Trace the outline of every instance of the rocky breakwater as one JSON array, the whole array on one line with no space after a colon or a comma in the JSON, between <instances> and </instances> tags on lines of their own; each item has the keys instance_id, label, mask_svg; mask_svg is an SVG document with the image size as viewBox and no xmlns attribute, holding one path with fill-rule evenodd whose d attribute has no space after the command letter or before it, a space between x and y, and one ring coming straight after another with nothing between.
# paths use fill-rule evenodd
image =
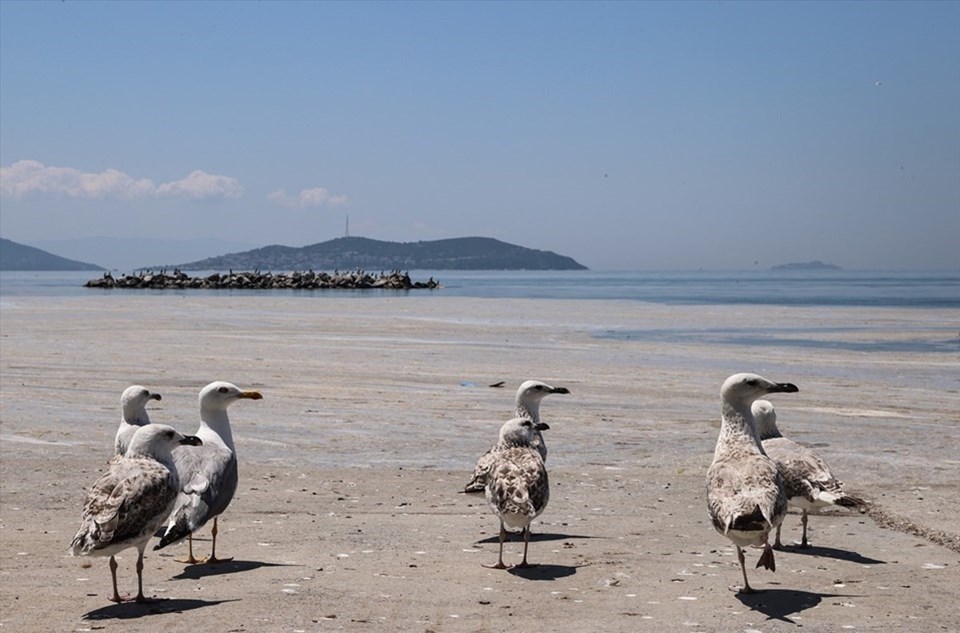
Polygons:
<instances>
[{"instance_id":1,"label":"rocky breakwater","mask_svg":"<svg viewBox=\"0 0 960 633\"><path fill-rule=\"evenodd\" d=\"M144 271L134 274L115 277L108 272L101 277L87 281L84 286L90 288L150 289L159 290L169 289L238 290L288 290L366 289L408 290L413 289L437 289L441 285L432 278L425 282L413 282L406 272L394 271L387 273L372 274L361 270L353 271L336 271L332 273L308 271L294 271L290 273L254 272L230 272L226 274L215 273L204 277L191 277L178 269L171 273Z\"/></svg>"}]
</instances>

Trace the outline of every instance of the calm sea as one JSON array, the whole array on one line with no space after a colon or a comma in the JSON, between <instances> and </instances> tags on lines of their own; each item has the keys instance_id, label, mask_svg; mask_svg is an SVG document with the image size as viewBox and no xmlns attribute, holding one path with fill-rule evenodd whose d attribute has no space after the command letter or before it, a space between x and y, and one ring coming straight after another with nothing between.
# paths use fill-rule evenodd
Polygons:
<instances>
[{"instance_id":1,"label":"calm sea","mask_svg":"<svg viewBox=\"0 0 960 633\"><path fill-rule=\"evenodd\" d=\"M960 308L960 271L886 272L850 271L734 271L634 272L564 271L535 272L522 271L410 271L411 279L424 282L431 276L441 282L442 288L434 291L420 290L398 292L414 296L430 292L459 297L630 300L668 304L736 304L759 305L904 307L927 308ZM0 297L31 295L66 296L101 294L144 293L137 290L100 290L83 288L83 282L100 275L90 272L0 272ZM397 295L398 291L298 291L288 290L266 291L174 291L147 291L176 294L261 293L312 296L371 296ZM190 272L194 276L208 274L213 271Z\"/></svg>"}]
</instances>

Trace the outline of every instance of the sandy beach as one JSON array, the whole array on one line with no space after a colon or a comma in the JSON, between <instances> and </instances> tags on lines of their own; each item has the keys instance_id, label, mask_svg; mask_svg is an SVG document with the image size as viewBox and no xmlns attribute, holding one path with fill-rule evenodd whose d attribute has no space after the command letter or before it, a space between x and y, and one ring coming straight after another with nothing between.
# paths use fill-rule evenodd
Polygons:
<instances>
[{"instance_id":1,"label":"sandy beach","mask_svg":"<svg viewBox=\"0 0 960 633\"><path fill-rule=\"evenodd\" d=\"M0 299L0 630L11 631L659 631L956 631L960 620L960 367L957 352L851 351L848 347L739 344L697 332L749 331L777 324L829 341L908 341L956 338L960 310L747 306L668 306L625 301L518 300L447 298L441 294L396 297L121 295ZM186 545L146 554L143 590L162 600L150 605L111 604L107 559L67 556L87 490L110 459L123 388L140 383L164 396L149 407L152 420L195 432L199 389L217 378L262 392L264 400L239 402L229 409L240 462L240 485L232 505L221 518L217 552L235 560L211 566L180 564ZM759 594L744 597L730 590L742 582L734 549L708 522L703 484L719 430L721 382L741 370L797 384L801 392L774 397L783 433L818 450L849 489L874 503L871 513L830 512L810 518L811 549L778 552L776 573L753 569L758 553L747 552L748 574ZM458 494L479 455L494 443L500 424L511 416L515 388L531 377L570 389L543 402L551 491L549 507L533 525L529 570L497 571L480 566L496 561L498 523L481 496ZM135 549L120 555L120 592L136 592ZM784 542L800 538L800 516L792 511L784 522ZM194 542L198 554L210 550L209 525ZM518 563L522 542L507 543L506 561Z\"/></svg>"}]
</instances>

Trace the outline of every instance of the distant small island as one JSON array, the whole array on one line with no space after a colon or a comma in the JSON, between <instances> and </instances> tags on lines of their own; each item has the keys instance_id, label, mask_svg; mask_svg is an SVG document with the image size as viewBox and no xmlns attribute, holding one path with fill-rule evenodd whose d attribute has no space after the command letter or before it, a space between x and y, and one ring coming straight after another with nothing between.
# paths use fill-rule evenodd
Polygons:
<instances>
[{"instance_id":1,"label":"distant small island","mask_svg":"<svg viewBox=\"0 0 960 633\"><path fill-rule=\"evenodd\" d=\"M791 270L812 271L839 270L843 270L839 266L832 264L823 262L819 260L808 262L804 262L790 263L773 266L770 270Z\"/></svg>"}]
</instances>

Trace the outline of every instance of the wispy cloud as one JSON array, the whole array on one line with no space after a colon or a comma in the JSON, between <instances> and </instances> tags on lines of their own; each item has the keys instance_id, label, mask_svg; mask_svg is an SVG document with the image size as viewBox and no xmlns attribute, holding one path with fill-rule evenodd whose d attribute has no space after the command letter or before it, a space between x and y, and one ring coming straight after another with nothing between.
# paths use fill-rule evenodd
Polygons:
<instances>
[{"instance_id":1,"label":"wispy cloud","mask_svg":"<svg viewBox=\"0 0 960 633\"><path fill-rule=\"evenodd\" d=\"M333 206L339 206L347 204L347 196L343 195L331 195L327 189L322 187L301 190L298 195L288 195L283 188L268 194L267 198L276 203L291 208L295 208L304 209L310 207Z\"/></svg>"},{"instance_id":2,"label":"wispy cloud","mask_svg":"<svg viewBox=\"0 0 960 633\"><path fill-rule=\"evenodd\" d=\"M151 179L136 179L123 172L113 169L92 173L83 172L75 168L48 166L34 160L20 160L7 167L0 167L0 195L15 198L38 194L58 195L71 197L103 199L112 198L128 199L159 197L171 197L197 199L222 198L239 198L243 193L243 188L237 180L231 177L209 174L201 170L196 170L183 179L156 185Z\"/></svg>"}]
</instances>

